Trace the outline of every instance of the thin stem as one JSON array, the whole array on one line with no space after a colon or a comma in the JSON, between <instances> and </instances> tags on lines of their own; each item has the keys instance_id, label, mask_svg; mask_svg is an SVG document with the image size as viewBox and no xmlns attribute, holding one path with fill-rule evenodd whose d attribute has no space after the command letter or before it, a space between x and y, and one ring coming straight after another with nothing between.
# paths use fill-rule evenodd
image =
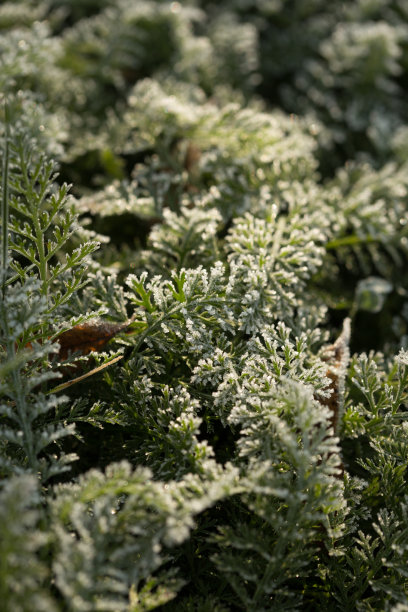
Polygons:
<instances>
[{"instance_id":1,"label":"thin stem","mask_svg":"<svg viewBox=\"0 0 408 612\"><path fill-rule=\"evenodd\" d=\"M344 236L333 240L326 243L325 248L327 250L334 250L342 247L349 246L355 246L369 244L380 241L372 236L360 237L354 234L349 236Z\"/></svg>"},{"instance_id":2,"label":"thin stem","mask_svg":"<svg viewBox=\"0 0 408 612\"><path fill-rule=\"evenodd\" d=\"M2 232L2 247L1 270L1 276L2 292L3 298L5 291L5 282L7 274L8 262L8 228L9 206L8 180L9 162L9 137L10 133L9 120L9 111L7 101L5 101L4 109L5 113L5 141L2 174L2 187L1 210Z\"/></svg>"},{"instance_id":3,"label":"thin stem","mask_svg":"<svg viewBox=\"0 0 408 612\"><path fill-rule=\"evenodd\" d=\"M35 236L35 240L38 256L38 262L32 260L38 267L40 278L42 282L41 293L47 297L48 295L48 267L45 249L44 230L43 232L39 218L41 211L41 205L45 194L45 190L38 194L35 191L29 176L29 172L24 155L23 147L20 151L20 163L23 181L24 181L27 197L35 198L35 206L32 206L33 210L31 215ZM34 176L38 177L39 169Z\"/></svg>"},{"instance_id":4,"label":"thin stem","mask_svg":"<svg viewBox=\"0 0 408 612\"><path fill-rule=\"evenodd\" d=\"M36 244L38 253L39 263L39 270L40 278L42 282L42 293L47 296L48 292L48 270L47 259L45 251L44 234L40 225L37 214L33 215L33 223L36 236Z\"/></svg>"},{"instance_id":5,"label":"thin stem","mask_svg":"<svg viewBox=\"0 0 408 612\"><path fill-rule=\"evenodd\" d=\"M395 414L399 408L401 403L401 401L405 391L408 377L408 369L404 366L403 374L400 379L399 381L398 390L393 402L391 410L392 410L392 414Z\"/></svg>"},{"instance_id":6,"label":"thin stem","mask_svg":"<svg viewBox=\"0 0 408 612\"><path fill-rule=\"evenodd\" d=\"M38 473L38 461L35 449L35 442L29 414L29 408L26 403L26 392L21 367L22 369L21 355L19 355L16 349L16 344L10 332L8 321L8 312L4 300L0 304L0 321L4 329L6 338L6 345L7 361L13 364L10 374L12 382L12 388L15 404L17 416L17 420L21 430L22 435L21 446L24 450L26 455L28 466L32 469L34 473Z\"/></svg>"}]
</instances>

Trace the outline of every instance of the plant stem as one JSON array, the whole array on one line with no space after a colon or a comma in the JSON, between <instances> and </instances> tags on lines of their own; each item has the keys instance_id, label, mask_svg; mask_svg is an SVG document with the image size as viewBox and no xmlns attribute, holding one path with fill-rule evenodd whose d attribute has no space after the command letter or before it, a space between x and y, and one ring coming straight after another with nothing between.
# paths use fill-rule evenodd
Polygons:
<instances>
[{"instance_id":1,"label":"plant stem","mask_svg":"<svg viewBox=\"0 0 408 612\"><path fill-rule=\"evenodd\" d=\"M38 253L39 265L39 274L42 282L41 291L46 297L48 294L48 269L47 260L45 252L44 238L44 234L40 225L39 220L37 214L33 214L33 222L36 238L36 244Z\"/></svg>"},{"instance_id":2,"label":"plant stem","mask_svg":"<svg viewBox=\"0 0 408 612\"><path fill-rule=\"evenodd\" d=\"M327 250L334 250L342 247L349 246L356 246L362 244L369 244L379 242L379 240L371 236L360 237L354 234L349 236L344 236L333 240L326 243L325 248Z\"/></svg>"},{"instance_id":3,"label":"plant stem","mask_svg":"<svg viewBox=\"0 0 408 612\"><path fill-rule=\"evenodd\" d=\"M2 292L3 298L5 291L5 283L7 274L8 262L8 217L9 213L8 188L9 149L9 134L10 130L9 125L9 112L7 102L6 100L4 104L5 118L5 140L2 173L2 187L1 210L2 234L2 247L1 270L1 278Z\"/></svg>"}]
</instances>

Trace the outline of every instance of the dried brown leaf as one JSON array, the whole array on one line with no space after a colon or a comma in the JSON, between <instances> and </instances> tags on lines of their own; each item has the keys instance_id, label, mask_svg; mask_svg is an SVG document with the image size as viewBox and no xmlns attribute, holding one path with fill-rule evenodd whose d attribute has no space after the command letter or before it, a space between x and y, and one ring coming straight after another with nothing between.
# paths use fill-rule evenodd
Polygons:
<instances>
[{"instance_id":1,"label":"dried brown leaf","mask_svg":"<svg viewBox=\"0 0 408 612\"><path fill-rule=\"evenodd\" d=\"M97 319L79 324L59 335L57 339L60 345L60 349L58 355L60 361L64 361L73 353L79 353L84 356L92 351L100 351L107 343L110 340L120 332L125 330L133 320L132 318L125 323L114 323Z\"/></svg>"}]
</instances>

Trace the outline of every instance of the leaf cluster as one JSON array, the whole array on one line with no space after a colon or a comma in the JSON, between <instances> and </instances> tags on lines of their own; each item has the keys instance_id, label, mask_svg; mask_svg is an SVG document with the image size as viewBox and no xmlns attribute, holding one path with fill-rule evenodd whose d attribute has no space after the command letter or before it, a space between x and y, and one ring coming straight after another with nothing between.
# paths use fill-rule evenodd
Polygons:
<instances>
[{"instance_id":1,"label":"leaf cluster","mask_svg":"<svg viewBox=\"0 0 408 612\"><path fill-rule=\"evenodd\" d=\"M0 6L0 149L1 153L0 368L0 596L5 611L182 610L405 610L407 603L408 334L407 219L407 13L401 1L343 2L331 8L323 0L283 2L247 0L168 2L164 1L20 0ZM87 344L80 337L88 330L116 330Z\"/></svg>"}]
</instances>

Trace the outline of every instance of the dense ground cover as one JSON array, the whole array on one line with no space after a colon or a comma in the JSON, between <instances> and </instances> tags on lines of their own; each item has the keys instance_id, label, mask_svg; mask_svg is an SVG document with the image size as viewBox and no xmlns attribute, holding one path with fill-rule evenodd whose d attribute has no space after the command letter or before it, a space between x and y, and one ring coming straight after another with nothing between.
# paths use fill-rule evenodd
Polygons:
<instances>
[{"instance_id":1,"label":"dense ground cover","mask_svg":"<svg viewBox=\"0 0 408 612\"><path fill-rule=\"evenodd\" d=\"M408 9L405 0L351 0L335 3L319 0L243 0L174 2L117 0L14 0L0 5L1 266L0 331L0 602L7 611L284 610L408 610L407 564L408 558L408 296L407 254L408 112Z\"/></svg>"}]
</instances>

